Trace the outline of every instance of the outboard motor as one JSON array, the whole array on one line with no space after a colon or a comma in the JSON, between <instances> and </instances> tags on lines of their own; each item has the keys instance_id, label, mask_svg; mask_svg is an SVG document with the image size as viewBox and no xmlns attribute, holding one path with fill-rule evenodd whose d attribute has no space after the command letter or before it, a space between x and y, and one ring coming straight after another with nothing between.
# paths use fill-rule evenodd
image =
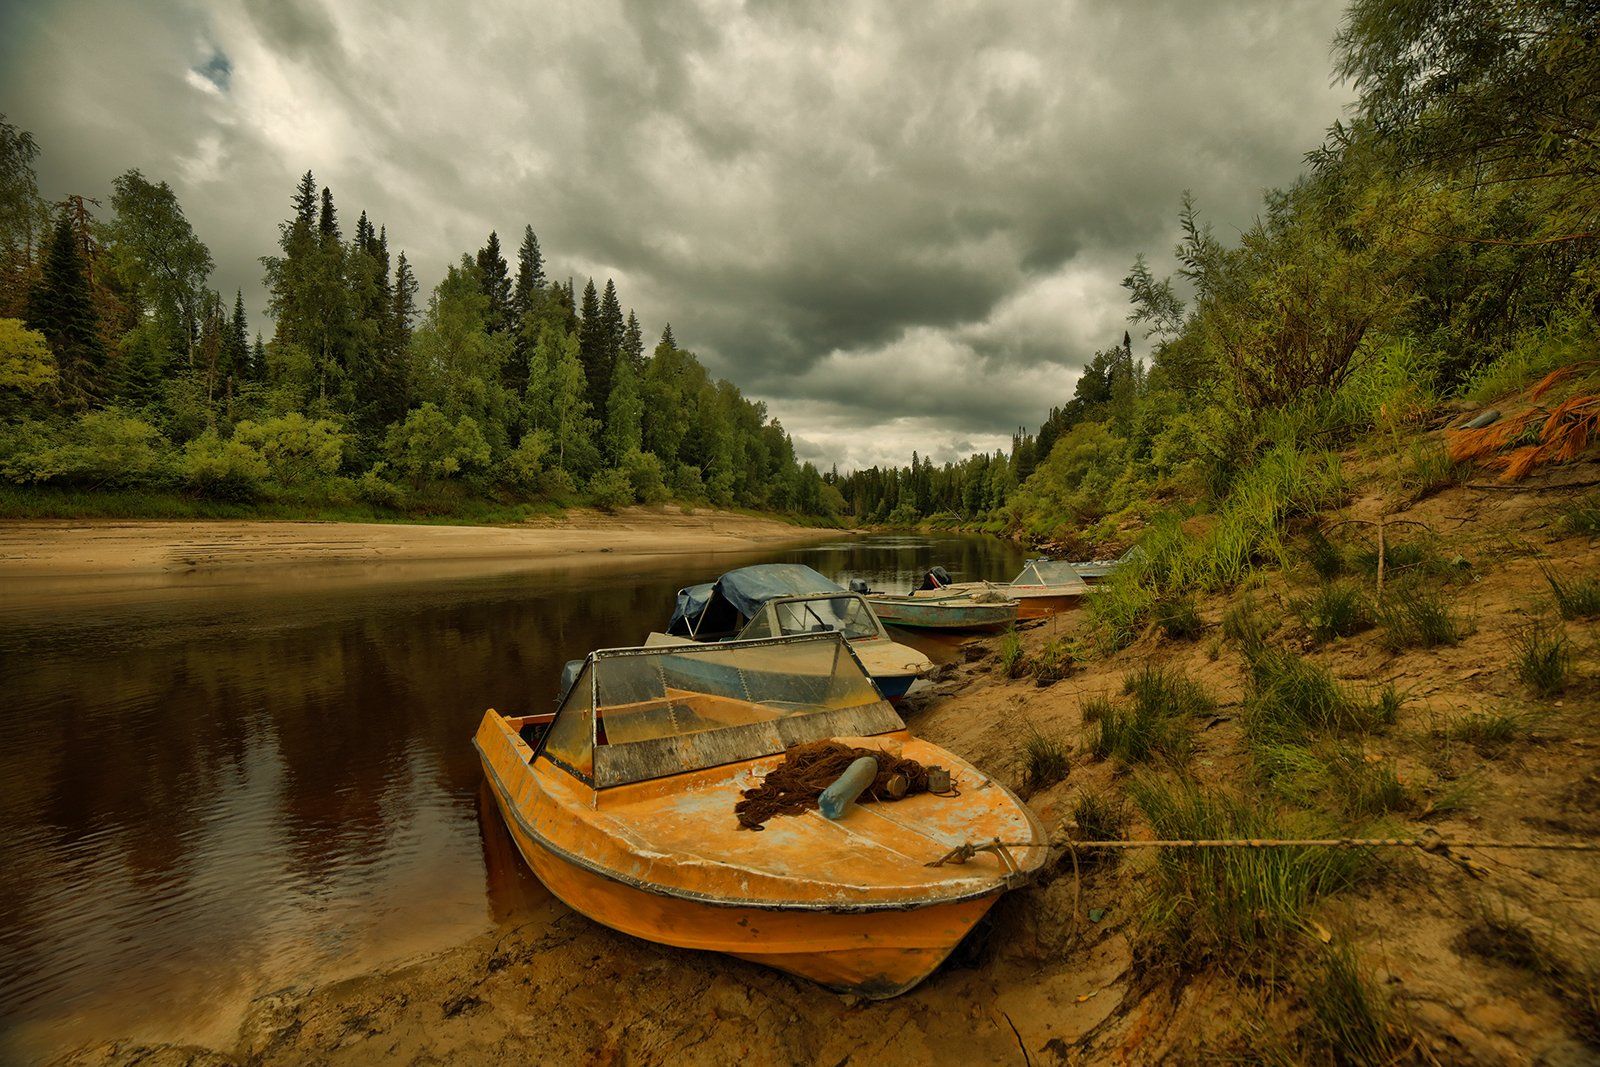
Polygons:
<instances>
[{"instance_id":1,"label":"outboard motor","mask_svg":"<svg viewBox=\"0 0 1600 1067\"><path fill-rule=\"evenodd\" d=\"M851 578L848 582L848 588L850 592L861 594L867 594L871 592L870 584L865 580L860 578Z\"/></svg>"},{"instance_id":2,"label":"outboard motor","mask_svg":"<svg viewBox=\"0 0 1600 1067\"><path fill-rule=\"evenodd\" d=\"M928 570L922 577L920 584L916 587L917 591L924 591L942 589L952 584L952 578L943 566L936 565Z\"/></svg>"}]
</instances>

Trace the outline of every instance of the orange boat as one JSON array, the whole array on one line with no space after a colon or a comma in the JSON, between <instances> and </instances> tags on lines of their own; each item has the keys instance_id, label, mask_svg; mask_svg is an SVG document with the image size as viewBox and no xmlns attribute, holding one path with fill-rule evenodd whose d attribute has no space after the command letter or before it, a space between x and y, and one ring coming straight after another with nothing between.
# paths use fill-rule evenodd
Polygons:
<instances>
[{"instance_id":1,"label":"orange boat","mask_svg":"<svg viewBox=\"0 0 1600 1067\"><path fill-rule=\"evenodd\" d=\"M842 636L835 632L747 642L608 650L592 653L555 714L514 717L487 712L474 740L498 807L523 858L555 896L588 917L633 936L685 948L724 952L867 997L893 997L927 978L1006 889L1024 881L1046 861L1046 834L1029 810L1004 787L946 750L912 737L890 705L882 699ZM950 769L959 795L917 794L893 803L853 804L834 822L813 811L770 819L762 833L739 829L734 804L796 745L828 738ZM931 865L959 849L965 862Z\"/></svg>"}]
</instances>

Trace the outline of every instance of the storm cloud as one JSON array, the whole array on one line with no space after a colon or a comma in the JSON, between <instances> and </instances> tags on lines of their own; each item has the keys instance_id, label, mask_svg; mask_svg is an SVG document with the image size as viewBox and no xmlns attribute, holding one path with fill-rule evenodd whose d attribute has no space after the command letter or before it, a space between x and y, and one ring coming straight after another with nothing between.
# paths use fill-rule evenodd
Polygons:
<instances>
[{"instance_id":1,"label":"storm cloud","mask_svg":"<svg viewBox=\"0 0 1600 1067\"><path fill-rule=\"evenodd\" d=\"M1163 270L1185 188L1225 238L1250 222L1264 188L1288 183L1350 95L1330 79L1329 45L1342 11L1334 0L1216 4L1173 2L975 4L652 2L452 5L418 0L104 2L8 4L0 15L0 110L41 142L41 191L106 196L112 177L131 166L171 183L219 265L213 284L263 308L258 256L271 252L297 176L309 168L333 190L348 228L364 208L432 284L461 252L478 247L492 228L513 248L525 222L535 226L555 278L613 278L652 336L670 319L677 339L781 418L804 458L847 466L996 447L1067 398L1086 358L1121 337L1128 305L1119 282L1140 250Z\"/></svg>"}]
</instances>

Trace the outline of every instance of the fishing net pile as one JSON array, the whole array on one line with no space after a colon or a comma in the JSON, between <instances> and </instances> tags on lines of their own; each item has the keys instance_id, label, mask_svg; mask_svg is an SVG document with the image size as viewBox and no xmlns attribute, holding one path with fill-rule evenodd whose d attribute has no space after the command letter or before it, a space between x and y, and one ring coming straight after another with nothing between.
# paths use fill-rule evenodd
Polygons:
<instances>
[{"instance_id":1,"label":"fishing net pile","mask_svg":"<svg viewBox=\"0 0 1600 1067\"><path fill-rule=\"evenodd\" d=\"M857 758L870 757L878 762L878 773L871 786L860 795L857 802L890 801L928 791L928 771L917 761L896 757L882 750L851 747L835 741L818 741L795 746L786 751L784 762L770 771L757 787L745 790L734 808L741 829L761 830L766 821L778 815L796 815L817 807L820 796ZM898 796L892 795L889 783L896 776L902 777L907 788Z\"/></svg>"}]
</instances>

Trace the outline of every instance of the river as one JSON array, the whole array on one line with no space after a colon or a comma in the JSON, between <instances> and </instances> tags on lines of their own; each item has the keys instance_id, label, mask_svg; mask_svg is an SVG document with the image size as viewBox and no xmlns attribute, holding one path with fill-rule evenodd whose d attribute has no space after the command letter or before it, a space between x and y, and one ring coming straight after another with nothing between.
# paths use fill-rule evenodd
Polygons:
<instances>
[{"instance_id":1,"label":"river","mask_svg":"<svg viewBox=\"0 0 1600 1067\"><path fill-rule=\"evenodd\" d=\"M323 982L443 948L552 904L511 853L498 823L481 817L481 770L469 740L484 709L550 708L562 663L594 648L632 644L665 625L676 588L755 561L802 561L839 580L864 576L878 588L903 589L927 566L939 562L957 578L1009 579L1021 568L1022 550L997 538L873 535L749 555L676 555L651 561L397 583L323 584L299 574L278 585L255 584L92 602L0 610L0 1061L32 1062L85 1043L119 1037L229 1045L250 999L278 988ZM942 660L953 645L896 634Z\"/></svg>"}]
</instances>

